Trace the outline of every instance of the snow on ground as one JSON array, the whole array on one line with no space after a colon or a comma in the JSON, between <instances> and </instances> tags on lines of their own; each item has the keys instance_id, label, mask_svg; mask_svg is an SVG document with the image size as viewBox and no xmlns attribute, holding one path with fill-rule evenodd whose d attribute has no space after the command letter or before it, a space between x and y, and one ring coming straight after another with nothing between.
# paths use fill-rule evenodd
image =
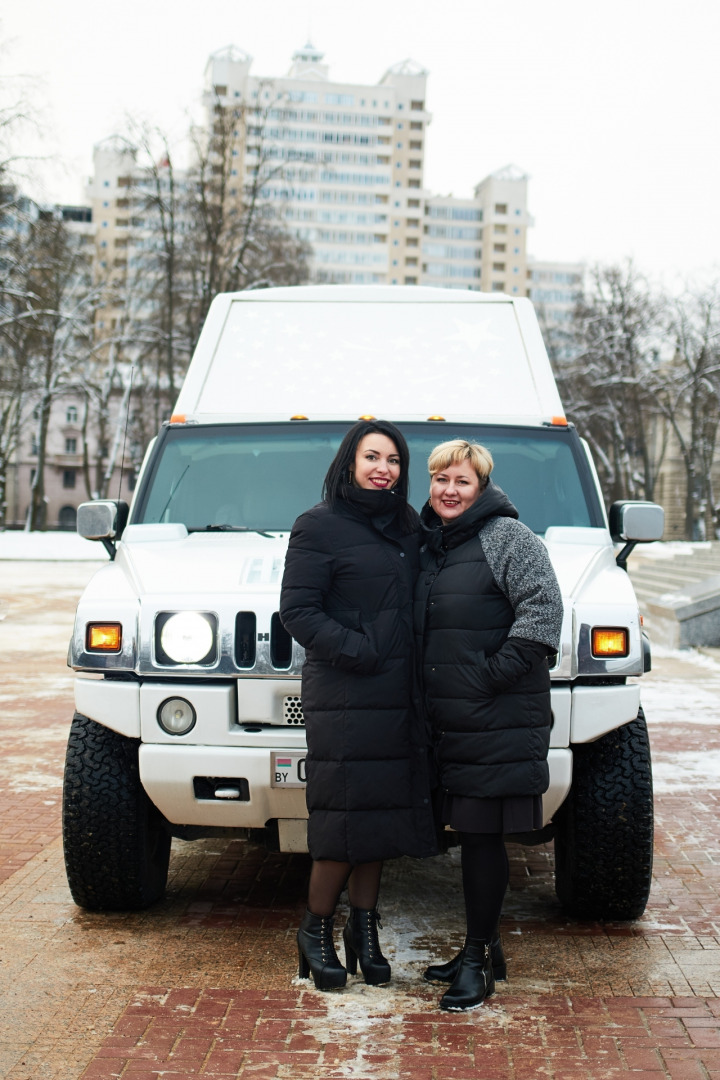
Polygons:
<instances>
[{"instance_id":1,"label":"snow on ground","mask_svg":"<svg viewBox=\"0 0 720 1080\"><path fill-rule=\"evenodd\" d=\"M699 751L678 751L668 760L658 760L657 754L653 754L653 778L654 790L656 794L690 791L700 788L707 790L720 788L720 751Z\"/></svg>"},{"instance_id":2,"label":"snow on ground","mask_svg":"<svg viewBox=\"0 0 720 1080\"><path fill-rule=\"evenodd\" d=\"M713 649L713 653L717 653L717 657L708 653L699 651L693 648L681 649L671 649L652 643L652 655L654 660L675 660L698 667L716 671L720 676L720 649Z\"/></svg>"},{"instance_id":3,"label":"snow on ground","mask_svg":"<svg viewBox=\"0 0 720 1080\"><path fill-rule=\"evenodd\" d=\"M641 680L641 697L650 732L655 794L677 794L699 788L720 789L720 748L716 734L720 726L720 664L716 659L693 650L672 650L653 648L654 670Z\"/></svg>"},{"instance_id":4,"label":"snow on ground","mask_svg":"<svg viewBox=\"0 0 720 1080\"><path fill-rule=\"evenodd\" d=\"M638 545L633 552L633 558L639 557L654 560L670 559L678 555L691 555L698 551L706 551L711 550L711 543L707 541L698 542L676 541L658 541L651 543Z\"/></svg>"},{"instance_id":5,"label":"snow on ground","mask_svg":"<svg viewBox=\"0 0 720 1080\"><path fill-rule=\"evenodd\" d=\"M102 544L84 539L75 533L62 531L34 532L29 533L22 531L0 531L0 560L75 561L85 560L104 561L107 557Z\"/></svg>"}]
</instances>

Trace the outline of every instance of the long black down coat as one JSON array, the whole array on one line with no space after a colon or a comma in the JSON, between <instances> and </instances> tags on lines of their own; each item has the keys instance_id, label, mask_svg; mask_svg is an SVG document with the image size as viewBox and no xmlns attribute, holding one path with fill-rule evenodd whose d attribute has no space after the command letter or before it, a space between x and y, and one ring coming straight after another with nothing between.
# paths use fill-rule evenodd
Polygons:
<instances>
[{"instance_id":1,"label":"long black down coat","mask_svg":"<svg viewBox=\"0 0 720 1080\"><path fill-rule=\"evenodd\" d=\"M418 567L419 534L404 535L397 518L402 499L390 492L353 491L333 508L323 502L297 518L291 534L282 587L280 614L285 627L306 651L302 677L302 698L308 745L307 769L308 843L312 858L360 863L404 855L425 856L436 853L428 777L428 735L419 700L415 671L412 617L413 587Z\"/></svg>"},{"instance_id":2,"label":"long black down coat","mask_svg":"<svg viewBox=\"0 0 720 1080\"><path fill-rule=\"evenodd\" d=\"M478 500L458 519L444 526L427 505L422 514L427 542L421 553L421 569L416 590L415 619L426 699L435 732L437 765L443 790L453 795L482 798L541 795L549 785L547 758L551 726L550 683L547 655L558 649L563 609L560 591L544 544L517 517L517 511L501 489L490 483Z\"/></svg>"}]
</instances>

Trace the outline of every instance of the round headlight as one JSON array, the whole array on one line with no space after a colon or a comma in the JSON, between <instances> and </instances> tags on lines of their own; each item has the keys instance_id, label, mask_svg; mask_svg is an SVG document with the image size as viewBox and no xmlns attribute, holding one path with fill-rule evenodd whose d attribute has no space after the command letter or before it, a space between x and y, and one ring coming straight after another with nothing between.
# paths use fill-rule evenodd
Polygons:
<instances>
[{"instance_id":1,"label":"round headlight","mask_svg":"<svg viewBox=\"0 0 720 1080\"><path fill-rule=\"evenodd\" d=\"M163 650L170 659L177 663L196 663L202 660L213 648L213 629L206 618L195 612L183 612L171 616L162 628L160 636L160 643Z\"/></svg>"},{"instance_id":2,"label":"round headlight","mask_svg":"<svg viewBox=\"0 0 720 1080\"><path fill-rule=\"evenodd\" d=\"M194 708L187 700L180 698L171 698L163 702L158 709L157 718L160 725L166 732L172 735L182 735L191 730L196 721L196 714Z\"/></svg>"}]
</instances>

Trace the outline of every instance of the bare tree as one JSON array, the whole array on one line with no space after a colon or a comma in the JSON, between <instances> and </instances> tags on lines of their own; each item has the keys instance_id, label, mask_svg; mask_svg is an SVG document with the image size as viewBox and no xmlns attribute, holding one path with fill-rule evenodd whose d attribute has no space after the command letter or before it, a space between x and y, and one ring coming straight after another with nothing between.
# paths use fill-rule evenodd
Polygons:
<instances>
[{"instance_id":1,"label":"bare tree","mask_svg":"<svg viewBox=\"0 0 720 1080\"><path fill-rule=\"evenodd\" d=\"M23 195L18 186L18 179L29 159L16 151L27 130L35 126L34 110L29 99L27 80L15 79L9 82L3 80L0 102L0 529L5 526L7 507L7 489L8 471L27 419L30 364L32 353L32 306L36 301L27 278L27 261L24 256L24 245L38 212L36 204Z\"/></svg>"},{"instance_id":2,"label":"bare tree","mask_svg":"<svg viewBox=\"0 0 720 1080\"><path fill-rule=\"evenodd\" d=\"M154 357L155 368L156 422L160 422L162 392L173 401L176 393L176 379L187 367L188 353L182 342L178 322L183 299L181 282L182 234L187 231L186 178L184 171L177 168L169 138L160 128L131 124L131 139L140 159L130 192L132 201L135 244L141 239L143 257L134 259L140 271L126 284L141 296L141 309L153 308L153 319L141 318L134 328L140 339L137 343L146 363Z\"/></svg>"},{"instance_id":3,"label":"bare tree","mask_svg":"<svg viewBox=\"0 0 720 1080\"><path fill-rule=\"evenodd\" d=\"M75 380L78 357L87 352L91 339L92 314L96 297L91 287L88 262L76 239L71 236L60 218L46 212L34 223L25 248L27 259L28 310L31 391L37 403L37 460L26 527L31 530L46 528L45 472L49 420L53 400Z\"/></svg>"},{"instance_id":4,"label":"bare tree","mask_svg":"<svg viewBox=\"0 0 720 1080\"><path fill-rule=\"evenodd\" d=\"M662 321L663 301L652 294L646 282L629 261L625 266L596 267L591 276L591 288L578 304L575 314L576 353L573 360L556 363L556 374L570 417L577 422L590 441L599 463L600 478L608 500L643 497L652 500L657 477L667 447L667 426L657 398L663 377L662 350Z\"/></svg>"},{"instance_id":5,"label":"bare tree","mask_svg":"<svg viewBox=\"0 0 720 1080\"><path fill-rule=\"evenodd\" d=\"M309 245L292 234L267 197L266 189L271 181L282 179L284 164L268 131L268 117L282 108L284 96L276 93L267 104L249 107L239 104L225 105L216 94L213 106L213 123L210 131L196 129L192 132L195 162L189 173L189 232L185 248L188 277L193 281L193 303L187 306L189 344L194 348L212 299L220 292L231 292L274 285L302 284L308 277ZM266 96L259 91L258 100Z\"/></svg>"},{"instance_id":6,"label":"bare tree","mask_svg":"<svg viewBox=\"0 0 720 1080\"><path fill-rule=\"evenodd\" d=\"M222 292L307 281L309 246L290 232L264 193L269 181L282 176L282 163L264 130L271 105L246 111L245 106L224 104L215 98L211 128L191 131L192 165L188 168L178 167L176 149L162 130L132 123L123 149L132 151L136 162L128 192L131 211L128 241L132 256L127 272L113 284L125 293L118 321L123 353L136 367L136 386L145 388L134 414L147 413L147 392L153 395L156 430L169 403L173 402L214 296ZM252 163L244 173L248 138L252 139Z\"/></svg>"},{"instance_id":7,"label":"bare tree","mask_svg":"<svg viewBox=\"0 0 720 1080\"><path fill-rule=\"evenodd\" d=\"M687 539L711 538L717 536L718 524L712 475L716 457L718 425L720 421L720 288L717 283L707 288L691 291L674 302L669 313L668 330L676 346L672 362L668 367L669 378L658 394L658 401L678 443L685 470L685 534Z\"/></svg>"}]
</instances>

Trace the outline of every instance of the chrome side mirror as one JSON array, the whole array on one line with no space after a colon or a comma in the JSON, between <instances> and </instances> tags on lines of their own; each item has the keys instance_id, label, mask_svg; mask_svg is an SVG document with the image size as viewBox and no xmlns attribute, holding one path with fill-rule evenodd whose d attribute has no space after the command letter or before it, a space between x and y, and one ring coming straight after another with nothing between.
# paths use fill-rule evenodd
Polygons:
<instances>
[{"instance_id":1,"label":"chrome side mirror","mask_svg":"<svg viewBox=\"0 0 720 1080\"><path fill-rule=\"evenodd\" d=\"M639 501L621 501L611 504L609 515L610 530L613 541L651 542L662 539L664 528L664 509L656 503Z\"/></svg>"},{"instance_id":2,"label":"chrome side mirror","mask_svg":"<svg viewBox=\"0 0 720 1080\"><path fill-rule=\"evenodd\" d=\"M120 538L128 520L129 506L124 500L96 500L82 504L78 507L76 530L79 535L89 540L98 540L102 542L111 558L114 559L116 549L114 542Z\"/></svg>"},{"instance_id":3,"label":"chrome side mirror","mask_svg":"<svg viewBox=\"0 0 720 1080\"><path fill-rule=\"evenodd\" d=\"M614 542L624 542L624 547L616 557L617 564L623 569L627 570L627 558L637 544L661 540L664 530L664 509L656 503L640 501L618 501L611 505L609 513L609 524L611 536Z\"/></svg>"}]
</instances>

